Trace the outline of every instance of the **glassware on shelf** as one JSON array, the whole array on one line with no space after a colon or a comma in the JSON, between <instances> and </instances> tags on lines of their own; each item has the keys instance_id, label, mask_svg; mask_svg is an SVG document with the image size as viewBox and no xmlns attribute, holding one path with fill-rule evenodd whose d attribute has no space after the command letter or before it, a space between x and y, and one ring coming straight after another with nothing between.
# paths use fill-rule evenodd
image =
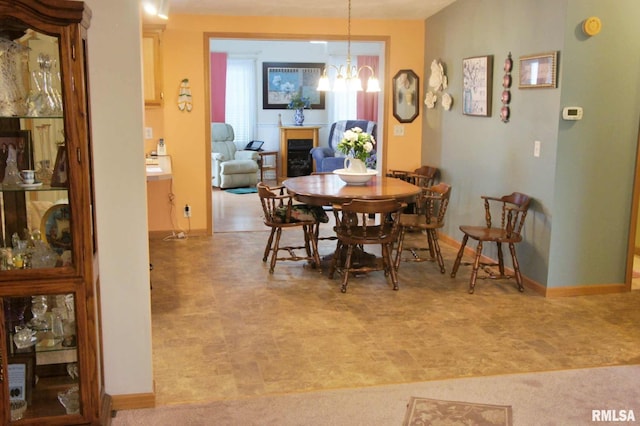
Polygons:
<instances>
[{"instance_id":1,"label":"glassware on shelf","mask_svg":"<svg viewBox=\"0 0 640 426\"><path fill-rule=\"evenodd\" d=\"M22 182L17 164L17 152L15 147L11 143L8 147L8 151L4 178L2 182L3 185L16 186Z\"/></svg>"},{"instance_id":2,"label":"glassware on shelf","mask_svg":"<svg viewBox=\"0 0 640 426\"><path fill-rule=\"evenodd\" d=\"M36 181L44 183L42 184L49 185L51 182L53 172L50 165L51 161L47 159L45 160L40 160L38 163L39 165L36 171Z\"/></svg>"},{"instance_id":3,"label":"glassware on shelf","mask_svg":"<svg viewBox=\"0 0 640 426\"><path fill-rule=\"evenodd\" d=\"M56 60L52 59L46 54L40 53L37 58L39 69L31 72L31 81L32 85L31 92L27 100L27 111L28 115L33 116L43 117L60 115L63 109L61 92L54 84L52 76L53 72L52 69L57 64Z\"/></svg>"},{"instance_id":4,"label":"glassware on shelf","mask_svg":"<svg viewBox=\"0 0 640 426\"><path fill-rule=\"evenodd\" d=\"M30 267L35 269L36 268L51 268L55 267L57 263L59 258L58 254L54 251L43 241L39 239L35 239L33 242L33 247L30 252Z\"/></svg>"},{"instance_id":5,"label":"glassware on shelf","mask_svg":"<svg viewBox=\"0 0 640 426\"><path fill-rule=\"evenodd\" d=\"M19 116L25 114L26 110L26 92L21 80L22 57L29 49L8 39L0 37L0 115L5 116Z\"/></svg>"},{"instance_id":6,"label":"glassware on shelf","mask_svg":"<svg viewBox=\"0 0 640 426\"><path fill-rule=\"evenodd\" d=\"M49 330L49 322L46 316L48 308L47 296L42 295L40 296L32 296L32 305L31 309L33 317L29 322L30 327L36 330Z\"/></svg>"},{"instance_id":7,"label":"glassware on shelf","mask_svg":"<svg viewBox=\"0 0 640 426\"><path fill-rule=\"evenodd\" d=\"M27 407L27 402L22 399L16 399L10 401L11 421L16 421L22 419Z\"/></svg>"},{"instance_id":8,"label":"glassware on shelf","mask_svg":"<svg viewBox=\"0 0 640 426\"><path fill-rule=\"evenodd\" d=\"M39 166L36 172L36 179L41 182L47 185L51 183L53 172L51 165L52 153L51 149L50 132L51 124L44 124L36 126L40 145L40 157L42 160L38 161Z\"/></svg>"},{"instance_id":9,"label":"glassware on shelf","mask_svg":"<svg viewBox=\"0 0 640 426\"><path fill-rule=\"evenodd\" d=\"M67 414L78 414L80 411L79 390L79 386L72 386L72 387L62 392L58 392L58 399L65 409Z\"/></svg>"},{"instance_id":10,"label":"glassware on shelf","mask_svg":"<svg viewBox=\"0 0 640 426\"><path fill-rule=\"evenodd\" d=\"M18 349L22 349L30 347L37 343L36 331L33 330L25 326L15 326L15 332L13 338L15 344Z\"/></svg>"}]
</instances>

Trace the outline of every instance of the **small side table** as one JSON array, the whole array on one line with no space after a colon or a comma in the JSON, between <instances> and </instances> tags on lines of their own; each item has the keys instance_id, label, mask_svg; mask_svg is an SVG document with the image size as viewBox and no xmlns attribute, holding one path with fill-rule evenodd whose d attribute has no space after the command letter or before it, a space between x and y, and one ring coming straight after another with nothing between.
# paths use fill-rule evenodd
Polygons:
<instances>
[{"instance_id":1,"label":"small side table","mask_svg":"<svg viewBox=\"0 0 640 426\"><path fill-rule=\"evenodd\" d=\"M258 151L259 158L260 176L260 181L264 181L264 170L275 170L275 176L276 182L278 179L278 151ZM273 158L273 163L266 163L265 161L266 157L270 157L271 155Z\"/></svg>"}]
</instances>

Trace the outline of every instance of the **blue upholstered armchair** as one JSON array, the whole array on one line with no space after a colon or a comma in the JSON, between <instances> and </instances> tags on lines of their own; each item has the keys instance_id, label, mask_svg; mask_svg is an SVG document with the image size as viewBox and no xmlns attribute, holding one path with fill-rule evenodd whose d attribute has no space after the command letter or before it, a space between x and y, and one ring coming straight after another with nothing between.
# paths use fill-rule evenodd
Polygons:
<instances>
[{"instance_id":1,"label":"blue upholstered armchair","mask_svg":"<svg viewBox=\"0 0 640 426\"><path fill-rule=\"evenodd\" d=\"M377 141L377 126L376 122L365 120L342 120L336 122L331 125L328 140L328 146L322 146L316 147L311 150L311 154L315 162L316 172L330 172L344 167L344 155L335 149L342 138L345 131L355 127L360 127L363 131L372 135ZM376 167L368 162L368 167ZM375 148L372 154L375 160Z\"/></svg>"}]
</instances>

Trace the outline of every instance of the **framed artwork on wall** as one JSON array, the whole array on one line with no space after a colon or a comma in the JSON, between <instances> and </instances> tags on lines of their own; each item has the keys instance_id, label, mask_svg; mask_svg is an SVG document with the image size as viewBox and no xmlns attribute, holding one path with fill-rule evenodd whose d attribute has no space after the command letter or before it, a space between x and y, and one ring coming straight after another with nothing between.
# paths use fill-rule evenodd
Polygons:
<instances>
[{"instance_id":1,"label":"framed artwork on wall","mask_svg":"<svg viewBox=\"0 0 640 426\"><path fill-rule=\"evenodd\" d=\"M493 55L472 57L463 59L463 114L467 115L489 117L491 116L492 73L493 67Z\"/></svg>"},{"instance_id":2,"label":"framed artwork on wall","mask_svg":"<svg viewBox=\"0 0 640 426\"><path fill-rule=\"evenodd\" d=\"M404 69L397 72L393 79L393 94L394 98L393 105L393 116L401 123L409 123L415 120L419 113L419 79L413 70Z\"/></svg>"},{"instance_id":3,"label":"framed artwork on wall","mask_svg":"<svg viewBox=\"0 0 640 426\"><path fill-rule=\"evenodd\" d=\"M297 93L304 97L308 97L311 103L311 109L325 109L325 93L317 91L317 85L325 64L321 63L297 63L275 62L263 62L263 109L286 109L290 101L293 94Z\"/></svg>"},{"instance_id":4,"label":"framed artwork on wall","mask_svg":"<svg viewBox=\"0 0 640 426\"><path fill-rule=\"evenodd\" d=\"M519 88L553 88L557 87L557 65L558 51L533 55L523 56L519 57Z\"/></svg>"}]
</instances>

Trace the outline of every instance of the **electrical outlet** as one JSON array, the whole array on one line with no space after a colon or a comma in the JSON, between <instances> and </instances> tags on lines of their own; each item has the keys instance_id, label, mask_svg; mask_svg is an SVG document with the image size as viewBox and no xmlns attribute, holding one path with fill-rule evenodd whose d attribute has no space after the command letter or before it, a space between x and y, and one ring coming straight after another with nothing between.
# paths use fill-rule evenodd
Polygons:
<instances>
[{"instance_id":1,"label":"electrical outlet","mask_svg":"<svg viewBox=\"0 0 640 426\"><path fill-rule=\"evenodd\" d=\"M394 135L395 136L404 136L404 125L394 125L394 131L393 129Z\"/></svg>"},{"instance_id":2,"label":"electrical outlet","mask_svg":"<svg viewBox=\"0 0 640 426\"><path fill-rule=\"evenodd\" d=\"M145 127L144 132L145 130L145 139L153 139L153 129L150 127Z\"/></svg>"},{"instance_id":3,"label":"electrical outlet","mask_svg":"<svg viewBox=\"0 0 640 426\"><path fill-rule=\"evenodd\" d=\"M533 153L534 157L540 157L541 143L540 141L534 141L534 151Z\"/></svg>"},{"instance_id":4,"label":"electrical outlet","mask_svg":"<svg viewBox=\"0 0 640 426\"><path fill-rule=\"evenodd\" d=\"M190 218L191 216L191 208L187 203L184 208L184 217L186 218Z\"/></svg>"}]
</instances>

